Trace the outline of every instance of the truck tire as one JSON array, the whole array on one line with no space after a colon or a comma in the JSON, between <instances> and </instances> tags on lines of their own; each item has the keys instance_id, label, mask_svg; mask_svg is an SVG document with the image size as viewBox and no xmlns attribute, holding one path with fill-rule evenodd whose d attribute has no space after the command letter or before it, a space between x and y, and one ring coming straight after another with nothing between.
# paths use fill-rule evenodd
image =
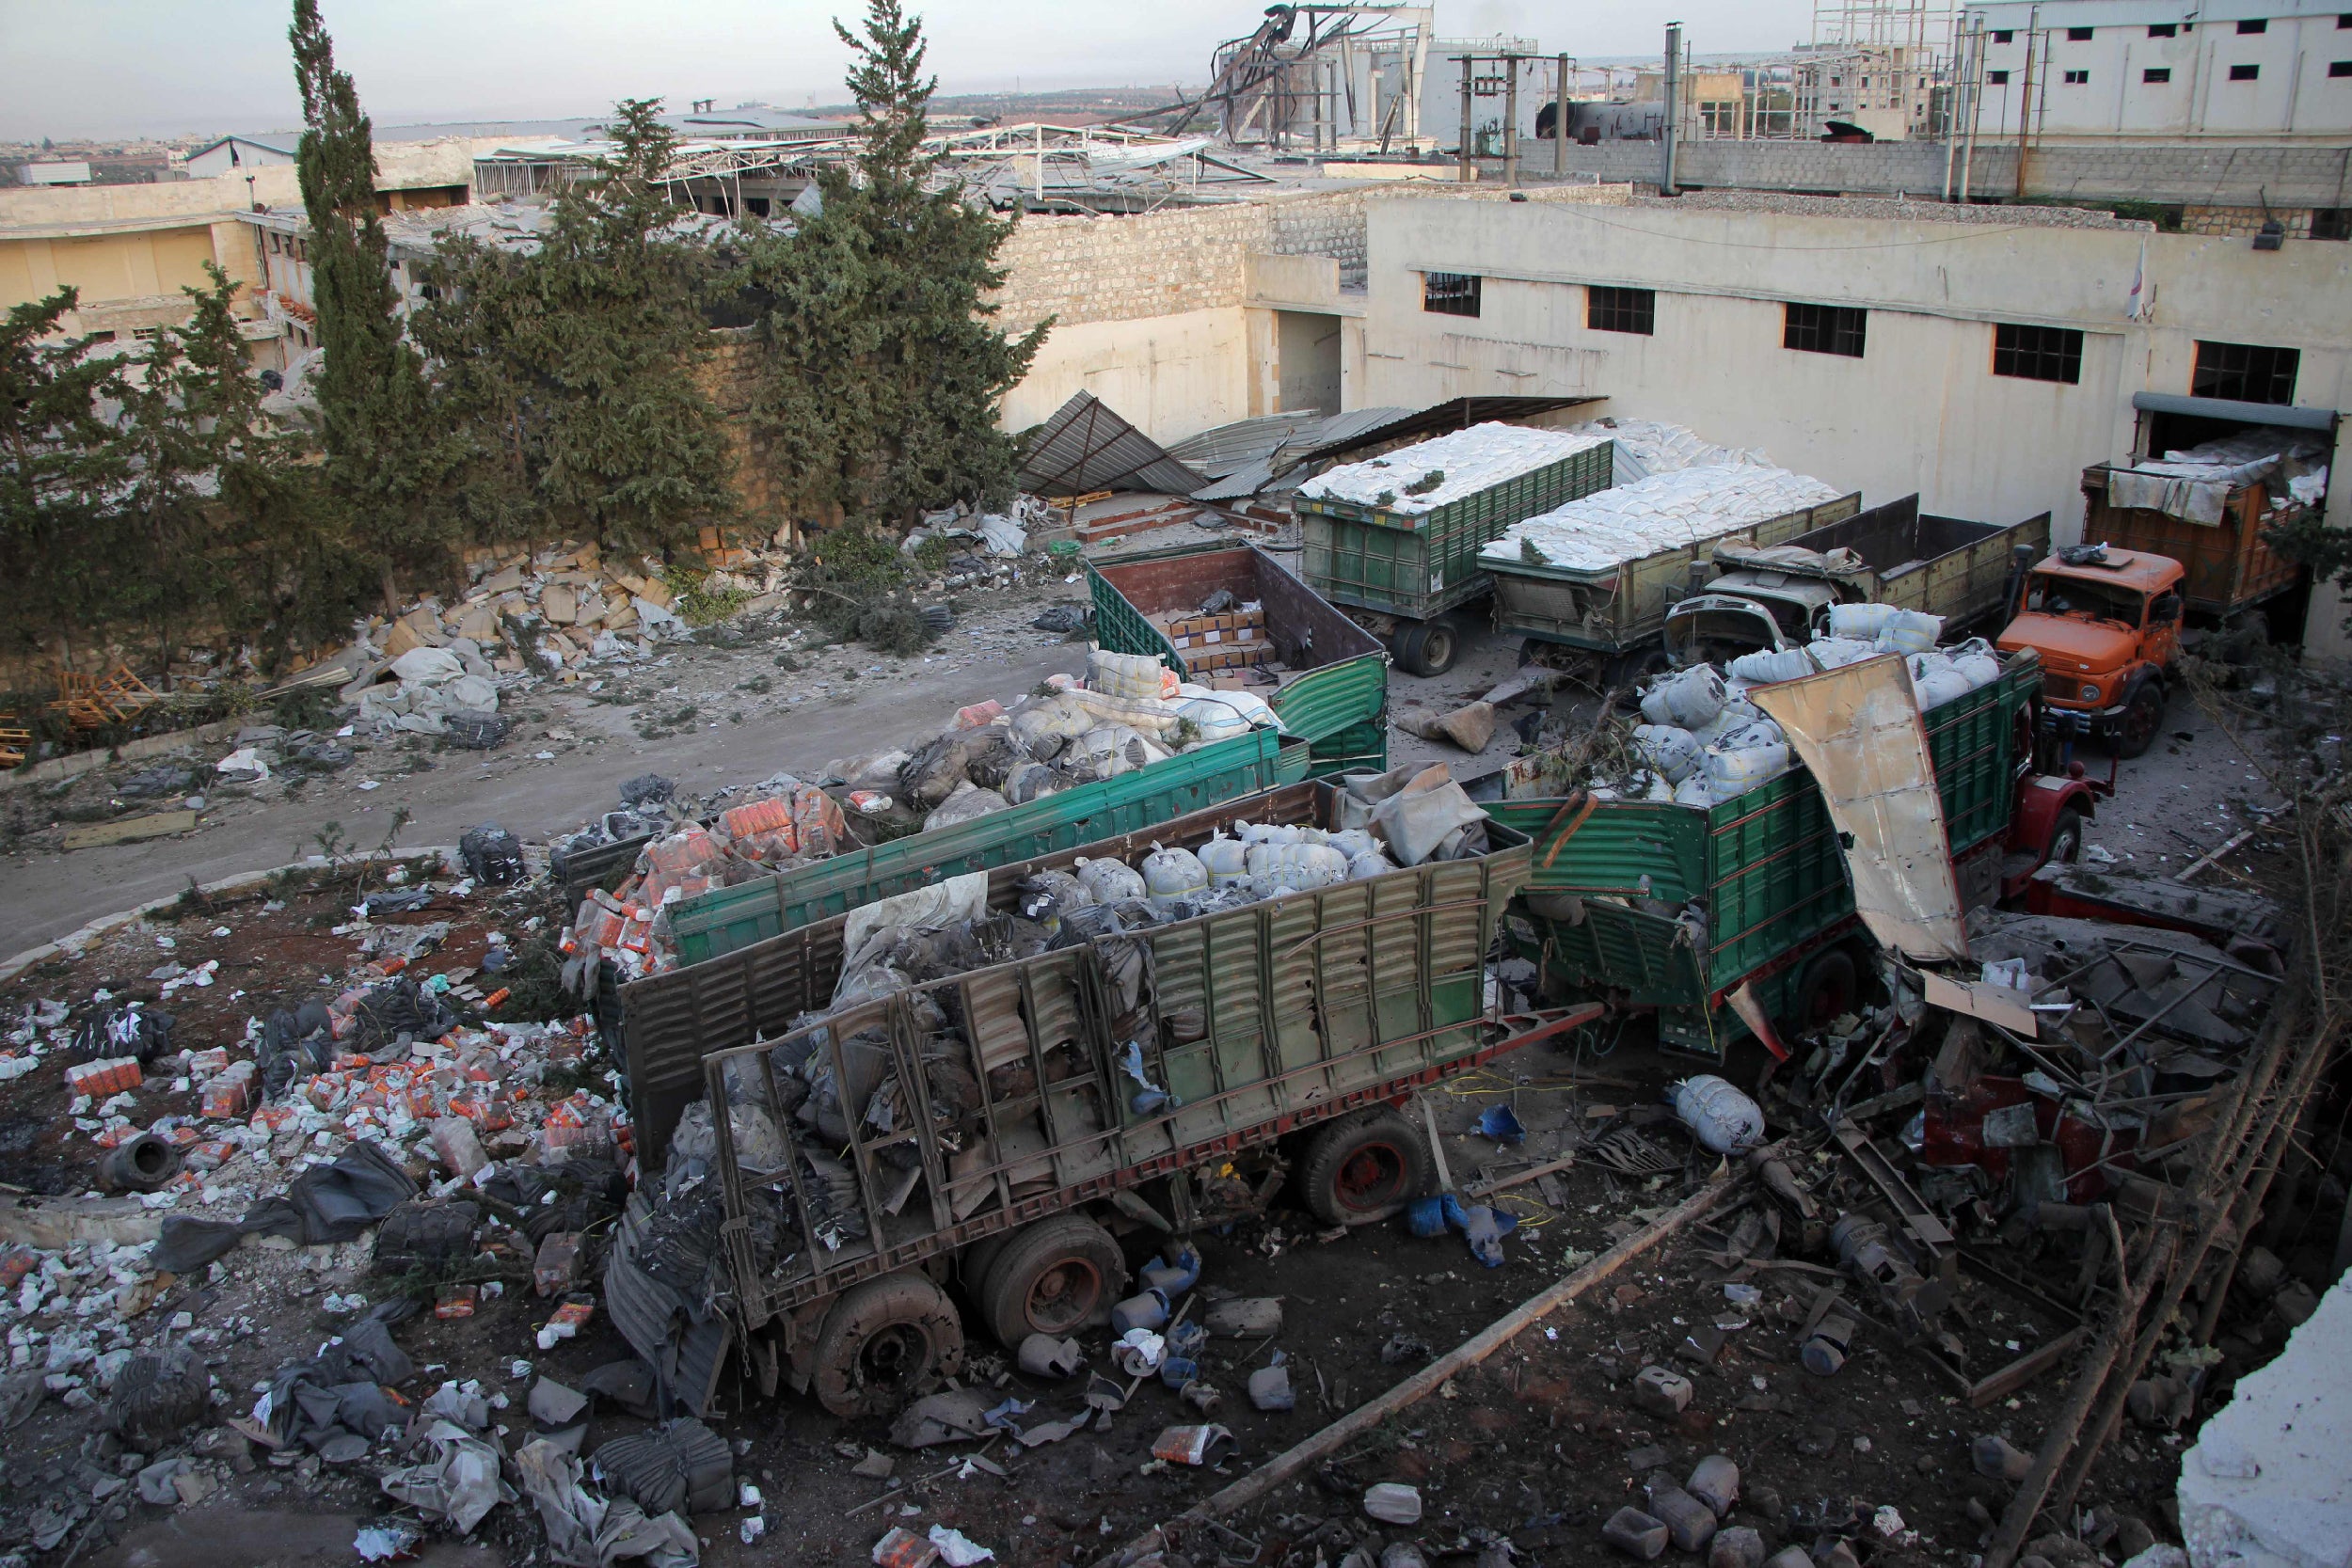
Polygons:
<instances>
[{"instance_id":1,"label":"truck tire","mask_svg":"<svg viewBox=\"0 0 2352 1568\"><path fill-rule=\"evenodd\" d=\"M1118 1300L1128 1279L1123 1257L1116 1240L1099 1225L1080 1214L1063 1214L1038 1222L1015 1233L988 1263L977 1292L977 1307L993 1336L1008 1349L1015 1349L1033 1332L1063 1337L1082 1329Z\"/></svg>"},{"instance_id":2,"label":"truck tire","mask_svg":"<svg viewBox=\"0 0 2352 1568\"><path fill-rule=\"evenodd\" d=\"M1608 666L1608 684L1611 689L1634 688L1650 679L1667 673L1673 668L1671 657L1661 645L1652 645L1629 650L1618 656Z\"/></svg>"},{"instance_id":3,"label":"truck tire","mask_svg":"<svg viewBox=\"0 0 2352 1568\"><path fill-rule=\"evenodd\" d=\"M2084 843L2085 819L2082 811L2071 805L2061 809L2057 816L2048 837L2043 859L2045 863L2074 863L2079 861Z\"/></svg>"},{"instance_id":4,"label":"truck tire","mask_svg":"<svg viewBox=\"0 0 2352 1568\"><path fill-rule=\"evenodd\" d=\"M2162 728L2165 705L2165 691L2160 681L2150 679L2142 683L2128 699L2119 725L2113 753L2121 759L2133 760L2144 755L2153 746Z\"/></svg>"},{"instance_id":5,"label":"truck tire","mask_svg":"<svg viewBox=\"0 0 2352 1568\"><path fill-rule=\"evenodd\" d=\"M1789 1022L1801 1033L1808 1033L1824 1026L1842 1014L1854 1011L1858 997L1858 971L1851 954L1842 947L1832 947L1813 957L1801 977Z\"/></svg>"},{"instance_id":6,"label":"truck tire","mask_svg":"<svg viewBox=\"0 0 2352 1568\"><path fill-rule=\"evenodd\" d=\"M916 1273L896 1273L861 1283L844 1293L828 1313L815 1349L812 1389L827 1412L847 1418L890 1414L908 1401L927 1393L961 1369L964 1351L963 1327L953 1305L938 1285Z\"/></svg>"},{"instance_id":7,"label":"truck tire","mask_svg":"<svg viewBox=\"0 0 2352 1568\"><path fill-rule=\"evenodd\" d=\"M1432 1166L1431 1156L1420 1133L1396 1110L1384 1106L1337 1118L1311 1135L1297 1178L1305 1207L1327 1225L1358 1225L1391 1216L1427 1189Z\"/></svg>"},{"instance_id":8,"label":"truck tire","mask_svg":"<svg viewBox=\"0 0 2352 1568\"><path fill-rule=\"evenodd\" d=\"M1400 623L1392 643L1396 663L1408 673L1428 677L1443 674L1452 667L1458 650L1458 632L1454 624L1443 618L1427 621Z\"/></svg>"}]
</instances>

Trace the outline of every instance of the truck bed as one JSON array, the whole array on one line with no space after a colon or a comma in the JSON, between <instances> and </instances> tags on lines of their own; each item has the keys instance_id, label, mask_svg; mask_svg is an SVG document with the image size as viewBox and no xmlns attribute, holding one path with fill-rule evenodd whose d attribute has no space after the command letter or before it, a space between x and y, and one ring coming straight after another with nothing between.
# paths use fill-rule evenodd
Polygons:
<instances>
[{"instance_id":1,"label":"truck bed","mask_svg":"<svg viewBox=\"0 0 2352 1568\"><path fill-rule=\"evenodd\" d=\"M2300 569L2273 551L2263 537L2264 529L2307 510L2294 502L2279 516L2270 515L2272 497L2268 483L2259 482L2230 490L2217 525L2201 524L2151 508L2115 506L2108 499L2108 477L2118 465L2101 464L2085 468L2081 477L2086 504L2084 540L2169 557L2181 562L2185 572L2182 596L2187 609L2213 620L2225 617L2293 590L2300 579Z\"/></svg>"},{"instance_id":2,"label":"truck bed","mask_svg":"<svg viewBox=\"0 0 2352 1568\"><path fill-rule=\"evenodd\" d=\"M2020 545L2030 548L2036 561L2049 553L2052 517L2046 513L2006 526L1922 513L1915 494L1787 540L1786 546L1823 555L1842 547L1862 561L1867 600L1939 615L1952 627L2001 611L2011 565L2010 552ZM1852 575L1823 573L1835 579L1853 581ZM1805 567L1782 567L1807 576Z\"/></svg>"}]
</instances>

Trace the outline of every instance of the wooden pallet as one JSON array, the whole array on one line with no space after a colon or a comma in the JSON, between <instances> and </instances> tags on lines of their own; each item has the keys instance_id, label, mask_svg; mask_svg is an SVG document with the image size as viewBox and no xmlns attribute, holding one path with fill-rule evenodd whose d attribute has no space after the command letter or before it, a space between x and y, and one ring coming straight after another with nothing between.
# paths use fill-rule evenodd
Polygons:
<instances>
[{"instance_id":1,"label":"wooden pallet","mask_svg":"<svg viewBox=\"0 0 2352 1568\"><path fill-rule=\"evenodd\" d=\"M60 714L76 729L92 729L124 721L164 697L146 685L127 665L119 664L105 676L94 676L60 668L56 675L60 697L48 705L50 710Z\"/></svg>"}]
</instances>

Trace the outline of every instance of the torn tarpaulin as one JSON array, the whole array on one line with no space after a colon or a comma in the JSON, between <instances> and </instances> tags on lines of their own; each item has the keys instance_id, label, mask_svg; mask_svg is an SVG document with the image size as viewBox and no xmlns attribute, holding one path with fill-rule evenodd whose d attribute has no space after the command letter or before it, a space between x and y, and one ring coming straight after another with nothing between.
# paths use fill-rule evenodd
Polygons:
<instances>
[{"instance_id":1,"label":"torn tarpaulin","mask_svg":"<svg viewBox=\"0 0 2352 1568\"><path fill-rule=\"evenodd\" d=\"M390 1338L389 1326L416 1310L415 1302L401 1297L379 1305L313 1359L283 1365L273 1379L264 1408L255 1413L281 1443L299 1442L316 1451L340 1436L356 1435L371 1444L407 1423L405 1414L385 1390L414 1376L414 1363Z\"/></svg>"},{"instance_id":2,"label":"torn tarpaulin","mask_svg":"<svg viewBox=\"0 0 2352 1568\"><path fill-rule=\"evenodd\" d=\"M436 1420L423 1433L419 1442L433 1449L432 1459L385 1473L381 1485L387 1494L449 1524L460 1534L469 1534L499 1502L515 1500L515 1494L500 1480L500 1451L492 1445L446 1420Z\"/></svg>"},{"instance_id":3,"label":"torn tarpaulin","mask_svg":"<svg viewBox=\"0 0 2352 1568\"><path fill-rule=\"evenodd\" d=\"M688 1523L675 1511L649 1517L633 1500L600 1500L580 1488L579 1462L555 1443L536 1439L517 1452L515 1463L524 1490L537 1509L547 1531L551 1560L570 1568L606 1568L624 1560L643 1560L655 1568L688 1568L698 1561L698 1542Z\"/></svg>"},{"instance_id":4,"label":"torn tarpaulin","mask_svg":"<svg viewBox=\"0 0 2352 1568\"><path fill-rule=\"evenodd\" d=\"M312 1166L293 1180L285 1196L258 1203L240 1223L241 1228L283 1236L303 1245L351 1241L390 1212L397 1205L416 1196L419 1189L399 1164L374 1144L358 1138L329 1164Z\"/></svg>"}]
</instances>

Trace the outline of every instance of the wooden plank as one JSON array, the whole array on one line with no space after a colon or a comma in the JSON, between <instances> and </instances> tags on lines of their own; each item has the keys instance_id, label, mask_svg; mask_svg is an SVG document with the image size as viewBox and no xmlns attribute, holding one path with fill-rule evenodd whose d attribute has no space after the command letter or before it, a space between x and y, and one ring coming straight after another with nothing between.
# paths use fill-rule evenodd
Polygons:
<instances>
[{"instance_id":1,"label":"wooden plank","mask_svg":"<svg viewBox=\"0 0 2352 1568\"><path fill-rule=\"evenodd\" d=\"M199 813L183 809L89 825L71 830L64 839L64 848L69 851L143 841L194 830L199 824Z\"/></svg>"},{"instance_id":2,"label":"wooden plank","mask_svg":"<svg viewBox=\"0 0 2352 1568\"><path fill-rule=\"evenodd\" d=\"M2088 1330L2079 1324L2011 1362L1971 1386L1966 1400L1971 1408L1980 1409L2016 1390L2074 1351L2085 1338Z\"/></svg>"}]
</instances>

